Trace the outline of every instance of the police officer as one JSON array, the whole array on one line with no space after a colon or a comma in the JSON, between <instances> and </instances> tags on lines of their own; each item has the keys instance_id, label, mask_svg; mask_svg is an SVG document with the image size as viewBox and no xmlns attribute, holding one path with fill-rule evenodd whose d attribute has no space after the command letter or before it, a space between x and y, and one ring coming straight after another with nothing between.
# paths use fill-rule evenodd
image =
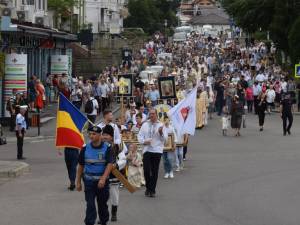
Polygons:
<instances>
[{"instance_id":1,"label":"police officer","mask_svg":"<svg viewBox=\"0 0 300 225\"><path fill-rule=\"evenodd\" d=\"M27 158L23 157L23 143L26 130L27 126L26 122L25 117L24 117L27 110L27 106L20 106L20 110L16 117L16 129L17 145L17 159L19 160L23 160Z\"/></svg>"},{"instance_id":2,"label":"police officer","mask_svg":"<svg viewBox=\"0 0 300 225\"><path fill-rule=\"evenodd\" d=\"M114 130L114 129L111 125L107 125L103 128L102 137L104 141L106 141L112 145L112 150L115 163L113 166L119 170L121 170L125 168L127 162L125 152L126 151L124 147L127 145L123 144L122 143L123 148L121 148L117 145L113 144ZM112 174L111 174L109 179L110 185L110 201L112 206L111 209L111 221L113 222L117 221L117 211L119 203L119 187L120 183L118 179Z\"/></svg>"},{"instance_id":3,"label":"police officer","mask_svg":"<svg viewBox=\"0 0 300 225\"><path fill-rule=\"evenodd\" d=\"M66 167L67 167L68 175L70 182L70 186L67 188L71 191L73 191L75 188L76 170L78 162L79 154L79 153L78 149L74 148L66 147L64 151L64 156Z\"/></svg>"},{"instance_id":4,"label":"police officer","mask_svg":"<svg viewBox=\"0 0 300 225\"><path fill-rule=\"evenodd\" d=\"M290 94L283 94L281 102L280 110L282 121L283 119L283 134L285 137L287 132L290 136L291 132L290 129L291 129L293 122L292 103L293 105L292 99ZM287 123L288 120L288 125Z\"/></svg>"},{"instance_id":5,"label":"police officer","mask_svg":"<svg viewBox=\"0 0 300 225\"><path fill-rule=\"evenodd\" d=\"M109 198L109 188L108 179L110 174L113 167L113 158L111 149L110 145L102 141L101 128L96 126L92 126L88 129L88 133L90 141L86 146L84 146L79 156L79 164L77 172L77 190L80 191L82 190L81 179L83 178L85 190L86 210L85 225L94 225L97 217L97 213L95 203L95 199L97 200L98 210L100 221L102 225L106 225L109 219L109 214L107 202Z\"/></svg>"}]
</instances>

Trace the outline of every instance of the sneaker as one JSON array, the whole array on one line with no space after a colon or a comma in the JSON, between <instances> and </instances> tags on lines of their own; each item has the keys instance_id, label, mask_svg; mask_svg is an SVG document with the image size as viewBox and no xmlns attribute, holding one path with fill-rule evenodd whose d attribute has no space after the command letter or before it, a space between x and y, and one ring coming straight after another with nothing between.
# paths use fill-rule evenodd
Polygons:
<instances>
[{"instance_id":1,"label":"sneaker","mask_svg":"<svg viewBox=\"0 0 300 225\"><path fill-rule=\"evenodd\" d=\"M169 176L172 180L174 177L174 176L173 172L174 171L170 172Z\"/></svg>"},{"instance_id":2,"label":"sneaker","mask_svg":"<svg viewBox=\"0 0 300 225\"><path fill-rule=\"evenodd\" d=\"M180 172L180 167L177 167L178 168L174 171L179 172Z\"/></svg>"},{"instance_id":3,"label":"sneaker","mask_svg":"<svg viewBox=\"0 0 300 225\"><path fill-rule=\"evenodd\" d=\"M168 179L169 177L169 173L166 173L164 176L165 179Z\"/></svg>"},{"instance_id":4,"label":"sneaker","mask_svg":"<svg viewBox=\"0 0 300 225\"><path fill-rule=\"evenodd\" d=\"M180 168L181 172L184 168L182 165Z\"/></svg>"}]
</instances>

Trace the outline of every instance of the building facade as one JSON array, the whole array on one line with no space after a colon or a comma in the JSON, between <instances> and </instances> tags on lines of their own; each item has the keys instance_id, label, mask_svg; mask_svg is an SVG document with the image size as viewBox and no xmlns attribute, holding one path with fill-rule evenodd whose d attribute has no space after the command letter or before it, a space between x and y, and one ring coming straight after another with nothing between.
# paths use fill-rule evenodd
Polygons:
<instances>
[{"instance_id":1,"label":"building facade","mask_svg":"<svg viewBox=\"0 0 300 225\"><path fill-rule=\"evenodd\" d=\"M6 68L0 71L0 117L5 117L7 114L5 107L7 101L11 95L14 88L18 91L27 91L27 83L32 75L36 75L41 81L45 81L46 75L51 73L51 57L54 55L63 55L70 54L70 51L67 47L69 43L77 40L78 36L52 28L53 22L52 17L48 15L47 6L47 0L11 0L13 1L0 0L1 17L0 18L0 64ZM22 67L24 74L12 73L11 70L17 70L18 67ZM21 58L22 65L17 63ZM8 65L10 58L12 62Z\"/></svg>"},{"instance_id":2,"label":"building facade","mask_svg":"<svg viewBox=\"0 0 300 225\"><path fill-rule=\"evenodd\" d=\"M81 25L85 24L86 25L91 25L93 33L101 33L108 32L111 34L120 34L123 29L123 18L126 13L125 4L125 0L81 0L80 4L79 13L80 20Z\"/></svg>"}]
</instances>

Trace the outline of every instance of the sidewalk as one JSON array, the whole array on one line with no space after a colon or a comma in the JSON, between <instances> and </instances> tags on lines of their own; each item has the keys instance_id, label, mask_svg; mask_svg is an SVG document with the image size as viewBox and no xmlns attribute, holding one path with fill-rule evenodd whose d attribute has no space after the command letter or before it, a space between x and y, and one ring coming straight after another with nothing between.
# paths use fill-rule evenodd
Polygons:
<instances>
[{"instance_id":1,"label":"sidewalk","mask_svg":"<svg viewBox=\"0 0 300 225\"><path fill-rule=\"evenodd\" d=\"M55 139L56 120L56 116L57 104L53 104L48 106L46 110L41 114L41 121L43 118L44 123L41 123L40 131L40 135L38 137L38 127L31 127L27 130L25 138L23 143L34 142L40 142L47 139ZM13 178L15 178L25 173L30 171L29 164L19 161L0 161L0 185L4 183ZM7 147L10 148L9 144L13 144L17 141L14 133L9 131L9 127L4 127L3 133L7 140ZM112 107L113 114L116 114L120 108L118 104L114 103L113 102ZM102 115L97 117L97 122L102 119Z\"/></svg>"},{"instance_id":2,"label":"sidewalk","mask_svg":"<svg viewBox=\"0 0 300 225\"><path fill-rule=\"evenodd\" d=\"M53 103L47 107L41 114L41 120L40 135L38 135L38 127L29 127L29 128L26 132L25 138L24 141L26 144L26 141L39 140L47 138L55 138L56 119L57 103ZM11 132L9 131L9 127L3 127L3 133L7 140L7 143L15 143L16 141L15 132ZM114 102L112 105L112 110L114 114L118 112L120 108L120 106ZM102 118L102 114L101 117L98 116L96 121L98 121Z\"/></svg>"}]
</instances>

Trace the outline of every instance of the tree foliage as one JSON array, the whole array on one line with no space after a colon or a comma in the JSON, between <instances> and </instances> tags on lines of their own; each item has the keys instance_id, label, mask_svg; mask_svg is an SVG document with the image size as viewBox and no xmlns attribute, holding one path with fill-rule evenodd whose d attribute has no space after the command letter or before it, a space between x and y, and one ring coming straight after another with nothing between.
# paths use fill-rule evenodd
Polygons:
<instances>
[{"instance_id":1,"label":"tree foliage","mask_svg":"<svg viewBox=\"0 0 300 225\"><path fill-rule=\"evenodd\" d=\"M58 17L61 17L62 20L67 19L71 14L71 9L73 9L73 7L78 5L78 0L48 0L48 7L49 9L54 11L55 16L54 17L54 22L56 27L57 27L57 23Z\"/></svg>"},{"instance_id":2,"label":"tree foliage","mask_svg":"<svg viewBox=\"0 0 300 225\"><path fill-rule=\"evenodd\" d=\"M179 5L180 0L172 0L174 1L166 0L129 0L128 5L129 17L124 20L124 27L139 27L143 28L143 30L149 34L151 34L158 30L162 31L164 28L164 22L166 19L169 27L176 26L178 22L177 23L176 11Z\"/></svg>"},{"instance_id":3,"label":"tree foliage","mask_svg":"<svg viewBox=\"0 0 300 225\"><path fill-rule=\"evenodd\" d=\"M299 62L300 59L299 54L294 53L295 49L300 49L300 40L295 42L295 37L299 37L300 33L299 24L299 20L300 16L299 12L300 8L300 1L296 0L220 0L225 9L232 17L238 26L242 27L246 32L253 33L257 31L269 31L271 39L273 40L277 47L291 57L292 63Z\"/></svg>"}]
</instances>

